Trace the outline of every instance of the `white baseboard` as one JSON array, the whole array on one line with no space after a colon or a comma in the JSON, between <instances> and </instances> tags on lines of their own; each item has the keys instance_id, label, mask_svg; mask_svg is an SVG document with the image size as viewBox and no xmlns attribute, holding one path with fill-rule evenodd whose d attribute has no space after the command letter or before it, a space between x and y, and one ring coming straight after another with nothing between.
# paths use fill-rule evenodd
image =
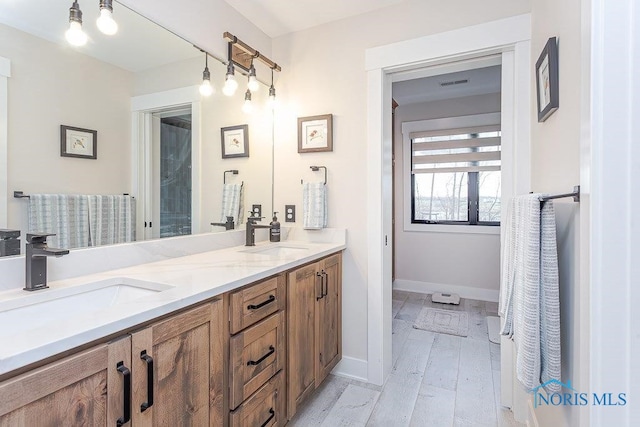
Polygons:
<instances>
[{"instance_id":1,"label":"white baseboard","mask_svg":"<svg viewBox=\"0 0 640 427\"><path fill-rule=\"evenodd\" d=\"M343 356L341 360L332 371L334 375L366 382L368 382L368 364L367 360L359 359Z\"/></svg>"},{"instance_id":2,"label":"white baseboard","mask_svg":"<svg viewBox=\"0 0 640 427\"><path fill-rule=\"evenodd\" d=\"M498 302L499 298L499 290L447 284L440 284L425 282L397 279L393 283L393 289L398 290L423 293L443 292L450 293L455 293L459 295L463 298L471 299L494 302Z\"/></svg>"}]
</instances>

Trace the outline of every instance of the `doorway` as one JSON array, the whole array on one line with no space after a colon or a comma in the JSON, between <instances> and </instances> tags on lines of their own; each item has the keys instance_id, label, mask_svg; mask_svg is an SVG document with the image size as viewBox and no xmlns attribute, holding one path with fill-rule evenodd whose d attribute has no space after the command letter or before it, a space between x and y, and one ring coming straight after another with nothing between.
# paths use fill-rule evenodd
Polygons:
<instances>
[{"instance_id":1,"label":"doorway","mask_svg":"<svg viewBox=\"0 0 640 427\"><path fill-rule=\"evenodd\" d=\"M151 226L152 238L161 238L192 234L192 123L191 106L161 112L153 113L152 139L153 143L151 155L153 161L150 173L150 179L153 183L152 211L153 221L158 226Z\"/></svg>"},{"instance_id":2,"label":"doorway","mask_svg":"<svg viewBox=\"0 0 640 427\"><path fill-rule=\"evenodd\" d=\"M391 328L392 310L391 304L392 296L391 270L392 250L389 237L393 234L391 209L392 191L391 161L392 145L391 125L392 83L412 72L414 78L427 69L500 54L502 66L502 156L510 161L503 169L502 204L515 194L529 191L529 166L530 46L530 15L526 14L501 20L367 50L366 59L368 86L368 108L367 112L368 134L368 198L367 211L380 213L370 216L368 223L368 337L368 380L375 384L382 384L392 368L392 332Z\"/></svg>"}]
</instances>

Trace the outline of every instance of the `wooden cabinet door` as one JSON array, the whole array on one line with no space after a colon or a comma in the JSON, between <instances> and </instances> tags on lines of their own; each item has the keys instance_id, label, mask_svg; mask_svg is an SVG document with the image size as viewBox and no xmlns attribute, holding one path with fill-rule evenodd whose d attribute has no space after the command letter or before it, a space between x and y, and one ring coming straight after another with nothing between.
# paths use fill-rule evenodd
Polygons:
<instances>
[{"instance_id":1,"label":"wooden cabinet door","mask_svg":"<svg viewBox=\"0 0 640 427\"><path fill-rule=\"evenodd\" d=\"M0 426L52 426L115 426L118 419L124 416L125 408L124 386L125 382L124 372L130 374L131 345L130 336L108 344L103 344L89 350L76 354L8 380L0 384ZM125 427L131 423L124 423Z\"/></svg>"},{"instance_id":2,"label":"wooden cabinet door","mask_svg":"<svg viewBox=\"0 0 640 427\"><path fill-rule=\"evenodd\" d=\"M299 403L315 389L315 362L316 358L315 337L315 316L316 298L320 296L320 278L318 274L318 264L314 263L295 270L288 274L287 303L288 345L288 382L287 386L288 400L288 413L290 418L295 414Z\"/></svg>"},{"instance_id":3,"label":"wooden cabinet door","mask_svg":"<svg viewBox=\"0 0 640 427\"><path fill-rule=\"evenodd\" d=\"M135 426L223 426L223 334L222 301L218 300L200 306L157 323L132 335L132 362L135 379L133 391L133 421ZM149 406L151 394L153 398L153 404ZM152 367L148 366L152 357Z\"/></svg>"},{"instance_id":4,"label":"wooden cabinet door","mask_svg":"<svg viewBox=\"0 0 640 427\"><path fill-rule=\"evenodd\" d=\"M321 260L320 266L322 298L316 301L316 328L315 332L317 353L316 354L316 385L320 384L337 364L341 358L342 351L341 346L341 280L342 274L340 253Z\"/></svg>"}]
</instances>

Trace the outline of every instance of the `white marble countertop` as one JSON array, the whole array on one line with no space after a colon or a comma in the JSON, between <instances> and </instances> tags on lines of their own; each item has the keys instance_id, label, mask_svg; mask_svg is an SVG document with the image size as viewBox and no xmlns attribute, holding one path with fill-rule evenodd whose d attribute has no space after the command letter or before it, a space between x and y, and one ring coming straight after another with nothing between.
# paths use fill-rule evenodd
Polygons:
<instances>
[{"instance_id":1,"label":"white marble countertop","mask_svg":"<svg viewBox=\"0 0 640 427\"><path fill-rule=\"evenodd\" d=\"M82 314L64 314L66 318L43 325L34 322L31 328L29 318L21 319L19 327L12 325L0 325L0 375L31 364L46 358L130 328L142 323L271 276L347 248L343 237L330 242L284 241L278 244L263 242L256 245L257 251L270 245L296 246L300 249L281 254L267 255L242 246L201 253L53 282L49 283L50 289L29 293L17 289L0 292L0 306L52 291L105 280L115 283L120 279L135 280L171 285L170 289L137 298L115 306Z\"/></svg>"}]
</instances>

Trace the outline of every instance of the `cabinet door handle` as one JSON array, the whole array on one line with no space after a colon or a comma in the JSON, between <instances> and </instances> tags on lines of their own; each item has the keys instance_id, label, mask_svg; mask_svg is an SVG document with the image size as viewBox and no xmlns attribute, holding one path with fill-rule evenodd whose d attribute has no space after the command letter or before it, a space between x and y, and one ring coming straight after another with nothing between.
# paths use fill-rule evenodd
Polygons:
<instances>
[{"instance_id":1,"label":"cabinet door handle","mask_svg":"<svg viewBox=\"0 0 640 427\"><path fill-rule=\"evenodd\" d=\"M269 411L270 415L268 419L260 426L262 427L266 427L271 420L275 417L275 412L273 408L270 408Z\"/></svg>"},{"instance_id":2,"label":"cabinet door handle","mask_svg":"<svg viewBox=\"0 0 640 427\"><path fill-rule=\"evenodd\" d=\"M276 299L274 295L269 295L268 299L265 301L256 305L249 305L248 304L247 309L252 310L258 309L268 304L272 303Z\"/></svg>"},{"instance_id":3,"label":"cabinet door handle","mask_svg":"<svg viewBox=\"0 0 640 427\"><path fill-rule=\"evenodd\" d=\"M130 370L126 367L122 361L117 363L117 370L123 374L124 386L123 400L124 412L123 417L117 418L117 426L119 427L125 424L130 421L131 417L131 374Z\"/></svg>"},{"instance_id":4,"label":"cabinet door handle","mask_svg":"<svg viewBox=\"0 0 640 427\"><path fill-rule=\"evenodd\" d=\"M141 404L141 413L153 406L154 400L154 388L153 390L154 382L154 362L152 357L147 354L146 350L143 350L140 355L141 360L145 361L147 366L147 401Z\"/></svg>"},{"instance_id":5,"label":"cabinet door handle","mask_svg":"<svg viewBox=\"0 0 640 427\"><path fill-rule=\"evenodd\" d=\"M247 366L254 366L259 364L275 352L275 348L271 345L269 347L269 351L264 355L262 357L255 361L251 360L247 362Z\"/></svg>"},{"instance_id":6,"label":"cabinet door handle","mask_svg":"<svg viewBox=\"0 0 640 427\"><path fill-rule=\"evenodd\" d=\"M322 273L323 277L324 290L323 297L328 295L328 273L326 273L323 269Z\"/></svg>"},{"instance_id":7,"label":"cabinet door handle","mask_svg":"<svg viewBox=\"0 0 640 427\"><path fill-rule=\"evenodd\" d=\"M321 273L319 272L317 272L315 276L320 278L320 296L318 296L316 297L316 301L318 301L324 297L323 286L323 277Z\"/></svg>"}]
</instances>

